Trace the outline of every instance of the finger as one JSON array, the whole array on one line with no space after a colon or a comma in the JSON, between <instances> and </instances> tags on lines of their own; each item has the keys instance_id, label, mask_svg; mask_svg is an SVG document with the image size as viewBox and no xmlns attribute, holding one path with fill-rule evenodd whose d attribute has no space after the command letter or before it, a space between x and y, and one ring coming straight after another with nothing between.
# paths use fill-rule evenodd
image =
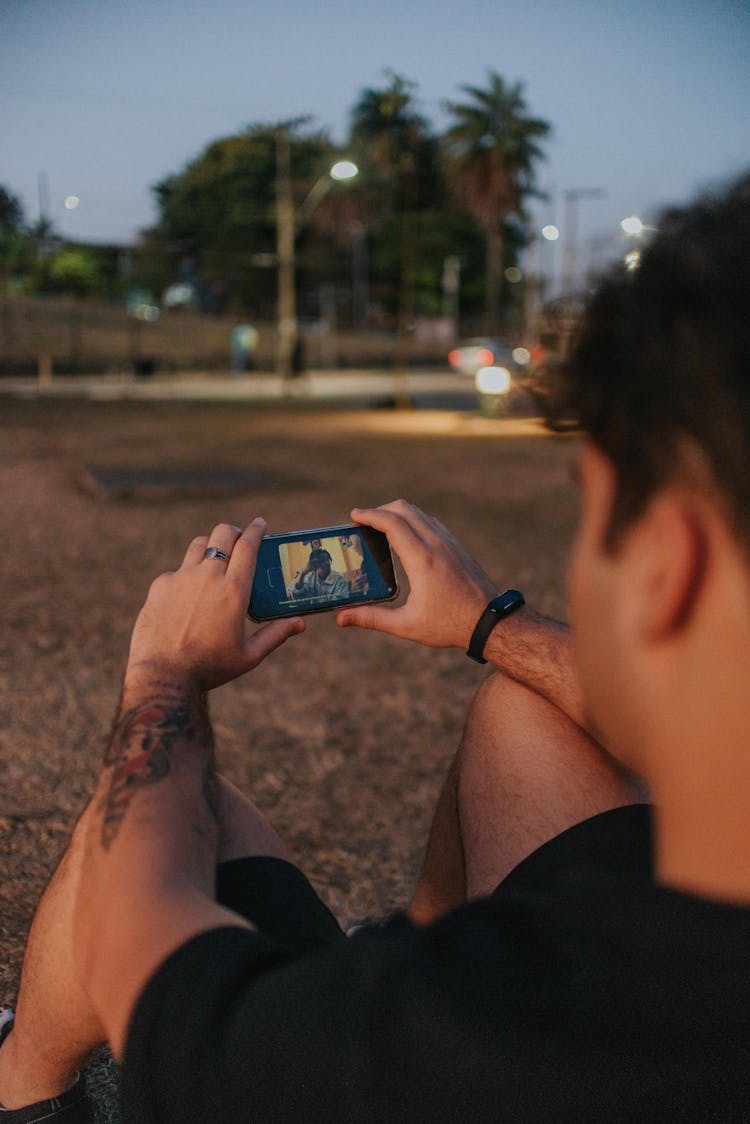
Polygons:
<instances>
[{"instance_id":1,"label":"finger","mask_svg":"<svg viewBox=\"0 0 750 1124\"><path fill-rule=\"evenodd\" d=\"M228 566L228 562L236 543L242 532L240 528L227 523L220 523L214 527L208 539L208 547L217 549L227 557L216 556L206 559L207 562L223 564L225 571Z\"/></svg>"},{"instance_id":2,"label":"finger","mask_svg":"<svg viewBox=\"0 0 750 1124\"><path fill-rule=\"evenodd\" d=\"M403 628L408 619L405 612L406 606L393 609L375 605L368 605L341 610L337 615L337 623L340 628L356 627L408 638L408 631Z\"/></svg>"},{"instance_id":3,"label":"finger","mask_svg":"<svg viewBox=\"0 0 750 1124\"><path fill-rule=\"evenodd\" d=\"M256 517L236 539L227 568L227 575L238 584L243 591L249 592L254 574L257 555L261 542L266 530L266 521L261 517Z\"/></svg>"},{"instance_id":4,"label":"finger","mask_svg":"<svg viewBox=\"0 0 750 1124\"><path fill-rule=\"evenodd\" d=\"M365 509L354 508L351 513L352 519L356 522L369 526L386 534L394 550L403 560L416 548L424 549L426 545L426 518L421 511L400 500L393 503L375 508Z\"/></svg>"},{"instance_id":5,"label":"finger","mask_svg":"<svg viewBox=\"0 0 750 1124\"><path fill-rule=\"evenodd\" d=\"M205 535L195 537L189 545L185 554L181 566L198 564L202 560L204 552L208 544L208 539Z\"/></svg>"},{"instance_id":6,"label":"finger","mask_svg":"<svg viewBox=\"0 0 750 1124\"><path fill-rule=\"evenodd\" d=\"M406 553L418 544L429 554L444 553L446 547L461 554L465 554L460 544L451 531L437 517L429 515L417 507L401 499L375 509L353 509L352 518L356 521L363 522L385 532L408 573L412 556ZM414 534L411 540L405 537L402 529L405 525Z\"/></svg>"},{"instance_id":7,"label":"finger","mask_svg":"<svg viewBox=\"0 0 750 1124\"><path fill-rule=\"evenodd\" d=\"M407 501L400 499L374 509L370 509L364 514L378 513L382 512L392 516L406 524L417 537L426 545L430 545L446 536L453 538L449 530L435 517L430 515ZM362 513L361 509L354 509L361 517Z\"/></svg>"},{"instance_id":8,"label":"finger","mask_svg":"<svg viewBox=\"0 0 750 1124\"><path fill-rule=\"evenodd\" d=\"M446 540L451 543L456 544L458 541L452 531L438 518L431 515L430 520L433 530L441 540Z\"/></svg>"},{"instance_id":9,"label":"finger","mask_svg":"<svg viewBox=\"0 0 750 1124\"><path fill-rule=\"evenodd\" d=\"M432 545L437 542L448 541L452 543L456 541L452 533L438 518L423 511L419 508L404 501L395 501L393 508L398 513L402 504L404 505L403 516L409 524L426 544Z\"/></svg>"},{"instance_id":10,"label":"finger","mask_svg":"<svg viewBox=\"0 0 750 1124\"><path fill-rule=\"evenodd\" d=\"M292 636L300 634L305 631L306 625L304 619L297 617L272 621L258 629L248 640L247 649L253 660L253 665L258 663Z\"/></svg>"}]
</instances>

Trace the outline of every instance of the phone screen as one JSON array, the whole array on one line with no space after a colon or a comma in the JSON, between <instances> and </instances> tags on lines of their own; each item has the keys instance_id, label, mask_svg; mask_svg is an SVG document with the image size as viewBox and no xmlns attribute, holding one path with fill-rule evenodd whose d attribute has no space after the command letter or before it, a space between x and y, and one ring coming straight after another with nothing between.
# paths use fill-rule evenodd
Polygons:
<instances>
[{"instance_id":1,"label":"phone screen","mask_svg":"<svg viewBox=\"0 0 750 1124\"><path fill-rule=\"evenodd\" d=\"M248 613L256 621L330 610L351 604L393 599L399 593L388 538L381 532L359 525L343 525L289 533L265 535L259 548Z\"/></svg>"}]
</instances>

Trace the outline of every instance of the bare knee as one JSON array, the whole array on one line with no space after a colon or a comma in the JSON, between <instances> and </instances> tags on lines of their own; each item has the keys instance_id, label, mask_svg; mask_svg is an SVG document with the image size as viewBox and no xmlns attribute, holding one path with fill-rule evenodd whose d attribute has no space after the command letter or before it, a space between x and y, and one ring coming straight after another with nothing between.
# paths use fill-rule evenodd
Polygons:
<instances>
[{"instance_id":1,"label":"bare knee","mask_svg":"<svg viewBox=\"0 0 750 1124\"><path fill-rule=\"evenodd\" d=\"M251 855L265 855L293 861L290 851L260 811L226 778L217 774L215 778L217 808L219 823L219 844L218 861L222 862Z\"/></svg>"},{"instance_id":2,"label":"bare knee","mask_svg":"<svg viewBox=\"0 0 750 1124\"><path fill-rule=\"evenodd\" d=\"M539 780L538 773L547 771L557 779L572 777L578 787L589 784L613 787L624 796L639 797L635 783L629 773L599 744L557 707L537 693L498 671L487 678L477 691L469 713L459 756L460 776L464 774L474 758L484 759L500 778L512 776L517 782L528 776L529 780Z\"/></svg>"},{"instance_id":3,"label":"bare knee","mask_svg":"<svg viewBox=\"0 0 750 1124\"><path fill-rule=\"evenodd\" d=\"M514 866L542 844L570 826L602 811L641 799L630 775L575 723L541 696L500 673L485 680L472 705L459 753L458 766L458 807L466 864L468 897L490 892Z\"/></svg>"}]
</instances>

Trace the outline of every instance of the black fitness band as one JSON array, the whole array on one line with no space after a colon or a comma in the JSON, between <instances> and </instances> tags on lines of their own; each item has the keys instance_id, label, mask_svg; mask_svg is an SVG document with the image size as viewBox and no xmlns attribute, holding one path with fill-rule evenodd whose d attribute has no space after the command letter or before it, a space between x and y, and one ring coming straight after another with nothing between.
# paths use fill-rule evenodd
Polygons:
<instances>
[{"instance_id":1,"label":"black fitness band","mask_svg":"<svg viewBox=\"0 0 750 1124\"><path fill-rule=\"evenodd\" d=\"M488 662L483 655L485 646L491 632L499 622L525 604L525 599L522 593L515 589L509 589L490 601L480 617L472 634L466 654L473 660L481 664Z\"/></svg>"}]
</instances>

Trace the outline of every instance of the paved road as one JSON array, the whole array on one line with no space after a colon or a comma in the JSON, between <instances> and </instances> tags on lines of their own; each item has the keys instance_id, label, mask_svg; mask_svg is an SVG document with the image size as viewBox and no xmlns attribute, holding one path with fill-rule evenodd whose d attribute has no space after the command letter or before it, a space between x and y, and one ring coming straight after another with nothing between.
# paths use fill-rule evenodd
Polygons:
<instances>
[{"instance_id":1,"label":"paved road","mask_svg":"<svg viewBox=\"0 0 750 1124\"><path fill-rule=\"evenodd\" d=\"M0 393L21 397L66 397L102 400L129 399L149 400L262 401L287 400L376 404L388 404L406 390L413 406L423 408L465 410L477 410L479 399L471 379L443 371L418 371L402 376L386 371L343 370L333 372L313 371L291 381L286 389L278 375L261 373L233 376L216 373L161 374L150 377L137 377L133 375L59 376L44 381L33 377L17 378L0 378Z\"/></svg>"}]
</instances>

